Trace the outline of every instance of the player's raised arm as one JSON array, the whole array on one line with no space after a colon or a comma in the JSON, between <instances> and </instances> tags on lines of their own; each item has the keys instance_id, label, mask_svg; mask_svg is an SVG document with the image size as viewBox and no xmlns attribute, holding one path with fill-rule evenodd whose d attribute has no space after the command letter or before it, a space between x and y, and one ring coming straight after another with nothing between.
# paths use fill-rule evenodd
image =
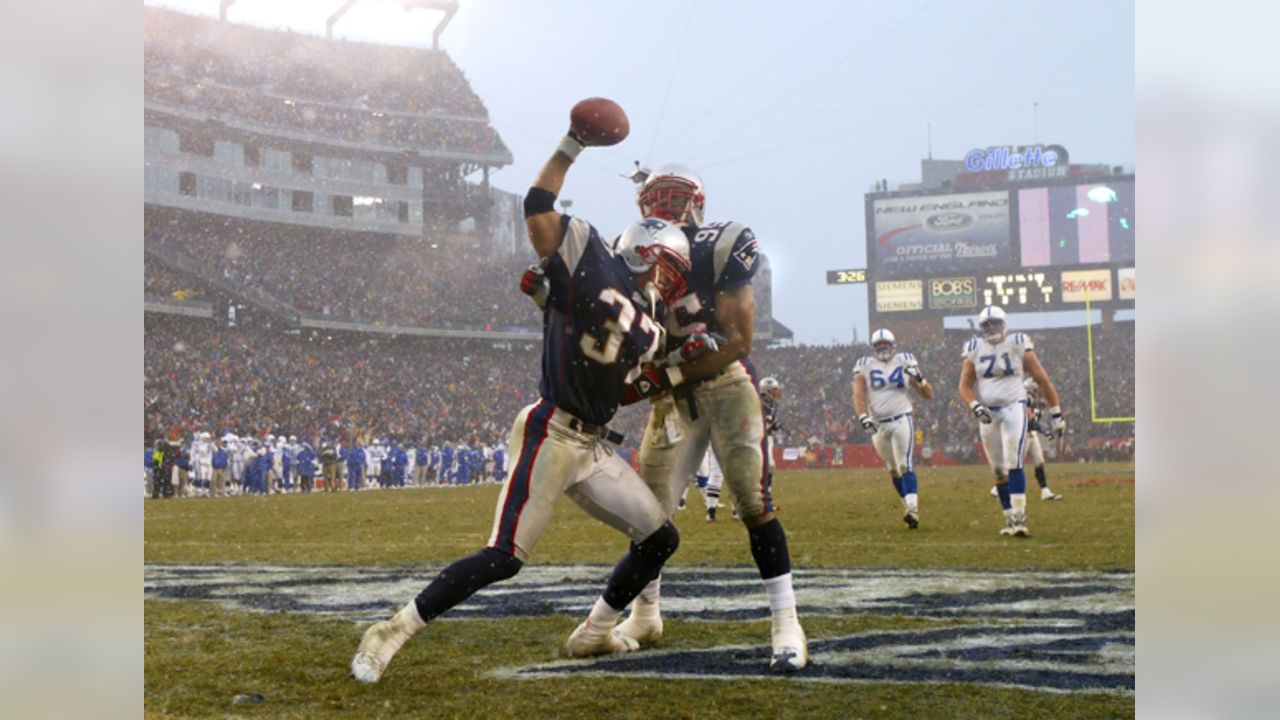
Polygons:
<instances>
[{"instance_id":1,"label":"player's raised arm","mask_svg":"<svg viewBox=\"0 0 1280 720\"><path fill-rule=\"evenodd\" d=\"M750 283L739 287L717 293L715 311L717 320L725 338L715 351L703 354L696 359L681 366L683 377L686 382L712 376L724 367L747 356L751 347L754 328L754 295Z\"/></svg>"},{"instance_id":2,"label":"player's raised arm","mask_svg":"<svg viewBox=\"0 0 1280 720\"><path fill-rule=\"evenodd\" d=\"M930 399L934 393L933 387L924 376L914 356L909 356L908 364L905 370L905 374L910 378L910 385L922 399Z\"/></svg>"},{"instance_id":3,"label":"player's raised arm","mask_svg":"<svg viewBox=\"0 0 1280 720\"><path fill-rule=\"evenodd\" d=\"M621 107L612 101L601 98L592 98L578 102L570 112L570 130L561 141L556 151L543 167L524 200L524 212L531 243L540 257L548 257L558 249L562 241L561 214L555 211L555 202L564 182L568 170L584 147L613 145L625 139L629 132L629 122Z\"/></svg>"},{"instance_id":4,"label":"player's raised arm","mask_svg":"<svg viewBox=\"0 0 1280 720\"><path fill-rule=\"evenodd\" d=\"M555 210L555 202L564 182L568 170L582 147L570 134L562 140L560 146L543 167L524 200L524 213L531 244L538 255L545 258L556 251L562 241L561 214Z\"/></svg>"}]
</instances>

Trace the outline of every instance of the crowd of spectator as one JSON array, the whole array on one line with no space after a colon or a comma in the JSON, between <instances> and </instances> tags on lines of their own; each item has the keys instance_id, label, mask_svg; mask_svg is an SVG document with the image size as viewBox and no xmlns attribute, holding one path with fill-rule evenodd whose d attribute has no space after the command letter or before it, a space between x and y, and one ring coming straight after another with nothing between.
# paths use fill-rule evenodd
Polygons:
<instances>
[{"instance_id":1,"label":"crowd of spectator","mask_svg":"<svg viewBox=\"0 0 1280 720\"><path fill-rule=\"evenodd\" d=\"M197 300L206 299L200 283L185 275L171 270L151 257L144 257L144 296L155 299L186 300Z\"/></svg>"},{"instance_id":2,"label":"crowd of spectator","mask_svg":"<svg viewBox=\"0 0 1280 720\"><path fill-rule=\"evenodd\" d=\"M337 439L386 435L410 443L441 444L460 441L494 444L504 439L518 410L538 396L540 343L437 339L381 339L358 333L326 334L223 328L208 320L147 314L145 331L144 412L147 438L183 436L197 430L259 436L271 433ZM852 363L871 349L863 345L756 348L752 356L759 373L779 378L784 389L781 417L785 430L779 441L784 447L859 444L869 441L852 417L850 389ZM1132 423L1091 424L1087 348L1082 328L1033 332L1041 357L1060 391L1070 430L1064 449L1067 457L1107 458L1132 456ZM954 396L965 332L950 332L934 346L910 348L939 390L933 400L916 404L917 423L932 450L975 461L976 421ZM1133 323L1118 323L1095 331L1094 348L1099 416L1133 416ZM626 436L625 447L637 449L647 419L644 403L621 409L612 426Z\"/></svg>"},{"instance_id":3,"label":"crowd of spectator","mask_svg":"<svg viewBox=\"0 0 1280 720\"><path fill-rule=\"evenodd\" d=\"M506 147L488 123L487 111L462 72L444 52L425 48L384 46L367 43L333 40L218 21L163 9L144 8L144 92L146 97L200 108L259 123L332 136L342 139L417 148L486 154L506 154Z\"/></svg>"},{"instance_id":4,"label":"crowd of spectator","mask_svg":"<svg viewBox=\"0 0 1280 720\"><path fill-rule=\"evenodd\" d=\"M541 325L538 309L518 290L519 277L534 257L531 253L501 258L474 246L474 238L458 235L443 236L437 244L420 239L356 233L339 237L323 235L229 233L218 218L210 216L207 227L191 221L181 228L150 232L145 242L192 257L209 272L261 288L307 316L377 325L499 330L510 327L535 328Z\"/></svg>"}]
</instances>

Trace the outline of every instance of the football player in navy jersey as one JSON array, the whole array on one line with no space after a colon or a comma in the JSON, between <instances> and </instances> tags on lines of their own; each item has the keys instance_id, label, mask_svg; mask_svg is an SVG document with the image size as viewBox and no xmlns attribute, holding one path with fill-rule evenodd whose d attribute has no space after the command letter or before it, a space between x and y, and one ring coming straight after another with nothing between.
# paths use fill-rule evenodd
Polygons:
<instances>
[{"instance_id":1,"label":"football player in navy jersey","mask_svg":"<svg viewBox=\"0 0 1280 720\"><path fill-rule=\"evenodd\" d=\"M655 399L639 457L640 473L671 517L709 445L714 450L733 498L734 509L748 530L750 549L766 589L772 616L772 672L793 672L807 664L807 642L797 616L786 537L771 498L764 415L758 389L759 377L748 356L754 331L754 298L751 283L758 268L758 242L752 230L739 222L704 222L705 194L701 177L683 165L667 165L645 175L637 199L642 215L680 225L690 242L692 268L687 291L672 302L666 319L668 349L706 337L707 351L677 367L648 372L635 383L648 398L669 390L661 374L676 371L683 383L672 392ZM656 578L638 598L629 617L617 630L642 644L659 638L664 630L659 610L660 578ZM640 383L646 378L653 381L647 389Z\"/></svg>"},{"instance_id":2,"label":"football player in navy jersey","mask_svg":"<svg viewBox=\"0 0 1280 720\"><path fill-rule=\"evenodd\" d=\"M351 665L352 676L365 683L377 682L397 650L424 625L488 585L516 575L547 528L556 502L562 492L592 516L628 535L633 541L586 620L573 631L565 646L570 655L581 656L635 650L636 642L615 632L621 612L655 576L678 545L678 533L651 490L607 442L621 439L607 428L631 380L664 349L664 333L652 316L659 298L670 302L683 295L689 264L688 240L677 228L659 220L637 221L612 243L606 243L587 221L557 213L553 206L568 169L584 145L570 134L544 167L524 201L531 244L544 262L547 287L540 399L517 414L508 444L517 454L497 503L492 533L485 548L450 565L390 620L375 624L366 631ZM667 389L680 383L678 371L664 375Z\"/></svg>"}]
</instances>

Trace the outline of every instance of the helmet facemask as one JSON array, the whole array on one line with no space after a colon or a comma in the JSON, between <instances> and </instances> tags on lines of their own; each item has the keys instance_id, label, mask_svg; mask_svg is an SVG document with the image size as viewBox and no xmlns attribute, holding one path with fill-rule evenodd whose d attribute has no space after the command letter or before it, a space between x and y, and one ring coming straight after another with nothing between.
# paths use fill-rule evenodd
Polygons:
<instances>
[{"instance_id":1,"label":"helmet facemask","mask_svg":"<svg viewBox=\"0 0 1280 720\"><path fill-rule=\"evenodd\" d=\"M687 289L686 275L690 269L687 261L676 252L665 246L655 245L636 247L637 254L655 269L651 282L665 305L670 306L684 295Z\"/></svg>"},{"instance_id":2,"label":"helmet facemask","mask_svg":"<svg viewBox=\"0 0 1280 720\"><path fill-rule=\"evenodd\" d=\"M638 203L643 217L654 217L674 224L698 226L702 224L705 205L705 197L696 183L688 179L672 175L654 177L641 188L638 198Z\"/></svg>"},{"instance_id":3,"label":"helmet facemask","mask_svg":"<svg viewBox=\"0 0 1280 720\"><path fill-rule=\"evenodd\" d=\"M892 359L895 347L894 343L887 340L884 340L873 343L873 349L875 357L880 360L886 362Z\"/></svg>"},{"instance_id":4,"label":"helmet facemask","mask_svg":"<svg viewBox=\"0 0 1280 720\"><path fill-rule=\"evenodd\" d=\"M990 344L995 345L1003 340L1007 331L1007 324L1005 320L993 317L989 317L981 322L980 326L984 339Z\"/></svg>"}]
</instances>

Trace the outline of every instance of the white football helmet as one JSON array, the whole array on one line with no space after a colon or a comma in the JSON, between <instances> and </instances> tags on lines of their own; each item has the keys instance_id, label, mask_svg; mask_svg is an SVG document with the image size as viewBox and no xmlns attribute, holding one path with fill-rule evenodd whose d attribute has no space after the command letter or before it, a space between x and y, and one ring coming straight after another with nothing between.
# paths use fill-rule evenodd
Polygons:
<instances>
[{"instance_id":1,"label":"white football helmet","mask_svg":"<svg viewBox=\"0 0 1280 720\"><path fill-rule=\"evenodd\" d=\"M699 175L690 168L680 164L665 164L650 172L644 180L638 192L637 202L644 217L649 218L654 217L679 225L701 226L704 221L705 213L705 194L703 182Z\"/></svg>"},{"instance_id":2,"label":"white football helmet","mask_svg":"<svg viewBox=\"0 0 1280 720\"><path fill-rule=\"evenodd\" d=\"M759 390L762 395L767 395L776 399L781 393L781 386L778 380L771 376L762 379L759 384Z\"/></svg>"},{"instance_id":3,"label":"white football helmet","mask_svg":"<svg viewBox=\"0 0 1280 720\"><path fill-rule=\"evenodd\" d=\"M896 345L896 339L892 332L886 329L878 329L871 335L871 344L876 358L886 362L892 359Z\"/></svg>"},{"instance_id":4,"label":"white football helmet","mask_svg":"<svg viewBox=\"0 0 1280 720\"><path fill-rule=\"evenodd\" d=\"M662 271L656 274L653 283L664 302L669 305L684 296L687 285L685 277L691 269L690 248L689 241L683 232L674 225L656 218L648 218L632 223L614 243L614 252L622 257L632 274L642 274L657 265Z\"/></svg>"},{"instance_id":5,"label":"white football helmet","mask_svg":"<svg viewBox=\"0 0 1280 720\"><path fill-rule=\"evenodd\" d=\"M978 317L978 323L985 340L993 345L1002 341L1007 331L1007 316L1004 310L998 306L987 306L980 313Z\"/></svg>"}]
</instances>

